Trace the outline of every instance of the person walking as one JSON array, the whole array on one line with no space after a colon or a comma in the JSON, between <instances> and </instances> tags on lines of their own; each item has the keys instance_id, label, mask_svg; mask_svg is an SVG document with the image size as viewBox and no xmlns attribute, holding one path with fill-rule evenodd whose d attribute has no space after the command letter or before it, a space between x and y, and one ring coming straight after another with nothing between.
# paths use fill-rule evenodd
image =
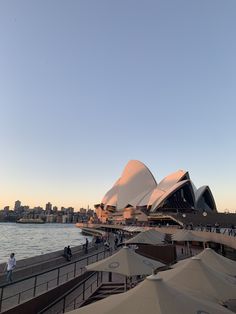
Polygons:
<instances>
[{"instance_id":1,"label":"person walking","mask_svg":"<svg viewBox=\"0 0 236 314\"><path fill-rule=\"evenodd\" d=\"M89 242L87 238L86 237L86 241L84 245L84 251L86 255L88 252L88 246Z\"/></svg>"},{"instance_id":2,"label":"person walking","mask_svg":"<svg viewBox=\"0 0 236 314\"><path fill-rule=\"evenodd\" d=\"M16 264L15 253L11 253L6 265L7 275L7 281L8 283L13 281L12 274L13 270L16 266Z\"/></svg>"},{"instance_id":3,"label":"person walking","mask_svg":"<svg viewBox=\"0 0 236 314\"><path fill-rule=\"evenodd\" d=\"M67 260L70 261L71 261L72 256L72 252L70 247L68 244L67 251Z\"/></svg>"}]
</instances>

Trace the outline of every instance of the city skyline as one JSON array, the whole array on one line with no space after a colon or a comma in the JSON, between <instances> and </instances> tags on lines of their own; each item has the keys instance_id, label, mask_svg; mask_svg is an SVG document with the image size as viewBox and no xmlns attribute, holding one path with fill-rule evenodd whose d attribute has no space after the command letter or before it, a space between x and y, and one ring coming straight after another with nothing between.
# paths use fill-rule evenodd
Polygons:
<instances>
[{"instance_id":1,"label":"city skyline","mask_svg":"<svg viewBox=\"0 0 236 314\"><path fill-rule=\"evenodd\" d=\"M104 0L87 2L72 0L68 2L60 0L33 2L28 0L16 1L3 0L0 4L0 141L1 145L0 166L0 209L8 205L12 207L17 198L30 207L43 206L50 201L53 205L80 208L100 203L104 195L113 184L129 160L140 160L150 169L158 182L165 176L180 169L188 170L197 187L207 184L211 189L219 211L236 211L235 175L236 171L235 119L236 113L236 43L234 39L236 27L236 2L232 0L223 3L219 0L199 1L188 0L152 1L130 0L122 2Z\"/></svg>"}]
</instances>

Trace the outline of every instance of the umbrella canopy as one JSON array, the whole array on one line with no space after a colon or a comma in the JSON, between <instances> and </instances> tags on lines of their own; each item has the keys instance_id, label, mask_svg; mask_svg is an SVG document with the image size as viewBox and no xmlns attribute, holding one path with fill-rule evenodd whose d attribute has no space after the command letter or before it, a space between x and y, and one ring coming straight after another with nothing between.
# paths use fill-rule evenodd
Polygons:
<instances>
[{"instance_id":1,"label":"umbrella canopy","mask_svg":"<svg viewBox=\"0 0 236 314\"><path fill-rule=\"evenodd\" d=\"M157 275L151 275L136 287L128 291L128 292L109 297L105 299L84 307L83 307L68 313L75 314L121 314L119 313L128 314L141 314L145 313L152 314L228 314L233 313L222 306L215 303L199 299L191 295L182 292L169 285Z\"/></svg>"},{"instance_id":2,"label":"umbrella canopy","mask_svg":"<svg viewBox=\"0 0 236 314\"><path fill-rule=\"evenodd\" d=\"M107 258L92 264L86 266L86 269L90 271L101 271L112 272L122 274L128 276L151 274L153 270L158 268L164 266L164 264L158 261L147 258L136 253L132 250L127 247L124 247L116 253L111 256L107 257Z\"/></svg>"},{"instance_id":3,"label":"umbrella canopy","mask_svg":"<svg viewBox=\"0 0 236 314\"><path fill-rule=\"evenodd\" d=\"M220 273L214 270L208 266L198 257L192 257L184 263L180 263L179 266L167 271L160 272L160 277L162 278L174 287L187 292L191 291L191 293L201 298L216 301L225 301L229 299L236 299L236 279L232 277L225 274Z\"/></svg>"},{"instance_id":4,"label":"umbrella canopy","mask_svg":"<svg viewBox=\"0 0 236 314\"><path fill-rule=\"evenodd\" d=\"M163 244L164 238L165 238L165 234L155 230L150 229L150 230L145 231L141 232L134 237L130 239L125 242L127 244L139 244L137 243L144 244L150 244L152 245Z\"/></svg>"},{"instance_id":5,"label":"umbrella canopy","mask_svg":"<svg viewBox=\"0 0 236 314\"><path fill-rule=\"evenodd\" d=\"M172 240L175 241L194 241L203 242L207 242L207 239L201 237L196 235L192 232L188 230L182 230L177 232L172 235Z\"/></svg>"},{"instance_id":6,"label":"umbrella canopy","mask_svg":"<svg viewBox=\"0 0 236 314\"><path fill-rule=\"evenodd\" d=\"M236 262L227 258L223 257L223 256L218 254L213 250L209 248L205 248L202 252L195 256L196 257L200 258L203 263L204 263L209 267L220 273L224 273L231 276L236 276ZM174 265L174 269L175 268L182 264L187 262L187 260L183 260Z\"/></svg>"}]
</instances>

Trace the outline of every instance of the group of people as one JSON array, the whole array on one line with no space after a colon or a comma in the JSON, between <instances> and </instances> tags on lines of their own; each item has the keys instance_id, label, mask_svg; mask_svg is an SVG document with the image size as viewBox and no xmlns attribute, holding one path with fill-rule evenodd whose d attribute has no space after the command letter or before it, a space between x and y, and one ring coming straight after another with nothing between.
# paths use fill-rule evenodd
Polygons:
<instances>
[{"instance_id":1,"label":"group of people","mask_svg":"<svg viewBox=\"0 0 236 314\"><path fill-rule=\"evenodd\" d=\"M63 256L65 257L67 261L71 261L72 256L72 252L70 247L68 244L68 246L64 248Z\"/></svg>"},{"instance_id":2,"label":"group of people","mask_svg":"<svg viewBox=\"0 0 236 314\"><path fill-rule=\"evenodd\" d=\"M63 256L65 257L67 261L71 261L72 257L72 252L70 247L68 244L68 246L64 248ZM89 242L87 238L86 237L85 244L83 244L83 249L85 254L89 253L88 252L88 248Z\"/></svg>"}]
</instances>

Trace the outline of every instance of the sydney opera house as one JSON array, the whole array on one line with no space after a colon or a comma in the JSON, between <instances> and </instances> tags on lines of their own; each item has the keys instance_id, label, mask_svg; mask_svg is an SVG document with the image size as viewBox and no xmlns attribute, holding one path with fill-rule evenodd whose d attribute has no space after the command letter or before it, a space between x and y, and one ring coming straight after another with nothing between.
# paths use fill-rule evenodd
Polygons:
<instances>
[{"instance_id":1,"label":"sydney opera house","mask_svg":"<svg viewBox=\"0 0 236 314\"><path fill-rule=\"evenodd\" d=\"M163 220L168 221L168 215L172 215L172 221L175 220L173 214L177 214L184 217L188 214L202 214L206 215L212 213L217 213L216 205L212 194L210 188L206 185L197 188L191 180L188 172L183 170L179 170L167 176L158 183L150 171L142 162L135 160L131 160L125 167L121 176L103 198L100 204L95 205L96 211L98 216L101 221L124 222L136 222L159 221Z\"/></svg>"}]
</instances>

